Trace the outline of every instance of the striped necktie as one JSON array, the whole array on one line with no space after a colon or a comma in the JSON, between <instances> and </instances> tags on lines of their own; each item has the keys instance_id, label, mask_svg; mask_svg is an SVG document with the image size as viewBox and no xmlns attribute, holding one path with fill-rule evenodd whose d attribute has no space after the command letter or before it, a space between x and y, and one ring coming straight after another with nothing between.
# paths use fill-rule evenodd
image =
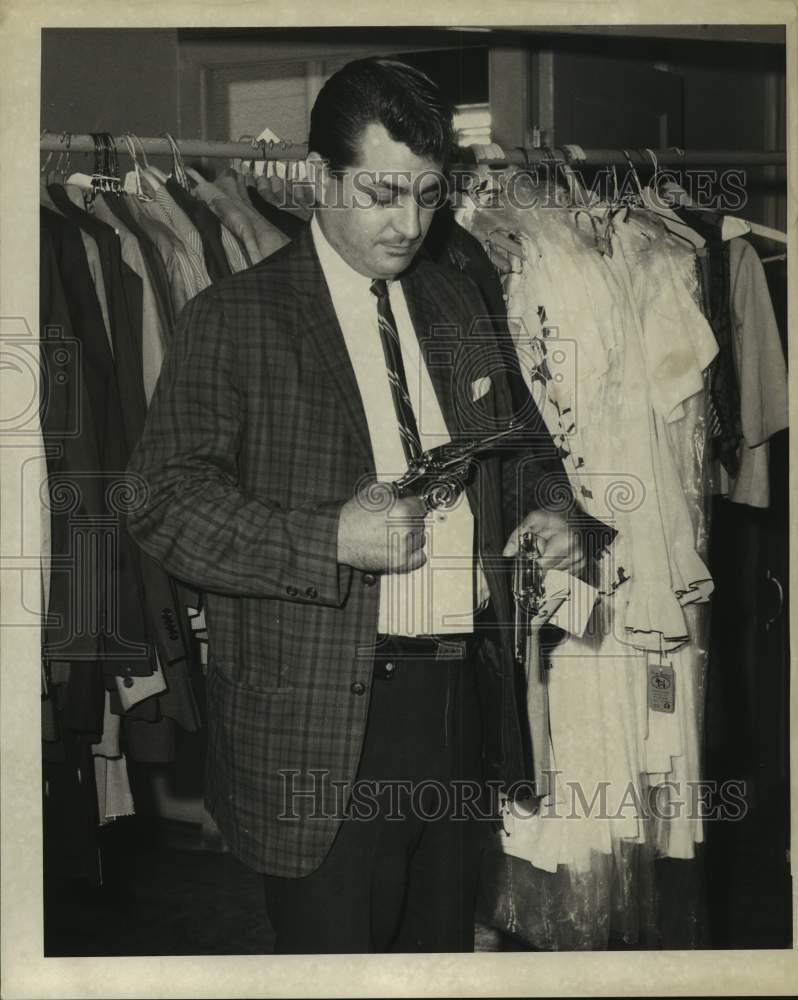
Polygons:
<instances>
[{"instance_id":1,"label":"striped necktie","mask_svg":"<svg viewBox=\"0 0 798 1000\"><path fill-rule=\"evenodd\" d=\"M422 453L422 449L416 420L409 397L398 332L390 303L386 281L381 279L377 279L372 282L370 289L377 299L378 325L401 439L408 465Z\"/></svg>"}]
</instances>

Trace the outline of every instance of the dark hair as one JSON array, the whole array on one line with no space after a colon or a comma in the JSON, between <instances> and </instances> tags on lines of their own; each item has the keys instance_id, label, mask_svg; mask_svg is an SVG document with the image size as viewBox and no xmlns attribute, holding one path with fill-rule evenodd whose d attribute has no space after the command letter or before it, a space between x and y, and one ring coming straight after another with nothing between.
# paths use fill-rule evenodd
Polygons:
<instances>
[{"instance_id":1,"label":"dark hair","mask_svg":"<svg viewBox=\"0 0 798 1000\"><path fill-rule=\"evenodd\" d=\"M330 77L320 90L311 112L308 148L326 159L333 171L356 165L363 130L371 123L382 124L393 140L405 144L416 156L425 156L440 164L447 164L454 145L453 107L434 82L420 70L396 60L371 57L350 62Z\"/></svg>"}]
</instances>

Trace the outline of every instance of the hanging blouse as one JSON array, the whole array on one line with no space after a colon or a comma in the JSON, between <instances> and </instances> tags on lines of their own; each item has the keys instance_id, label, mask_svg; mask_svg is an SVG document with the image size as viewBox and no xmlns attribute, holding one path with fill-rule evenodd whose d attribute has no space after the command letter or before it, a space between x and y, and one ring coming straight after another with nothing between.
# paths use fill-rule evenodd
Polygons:
<instances>
[{"instance_id":1,"label":"hanging blouse","mask_svg":"<svg viewBox=\"0 0 798 1000\"><path fill-rule=\"evenodd\" d=\"M729 243L730 297L733 360L740 387L741 422L743 438L739 450L739 465L736 477L730 477L719 461L713 468L715 491L728 496L731 501L762 508L770 505L769 467L769 438L788 426L787 372L777 324L762 264L754 248L747 240L737 238Z\"/></svg>"}]
</instances>

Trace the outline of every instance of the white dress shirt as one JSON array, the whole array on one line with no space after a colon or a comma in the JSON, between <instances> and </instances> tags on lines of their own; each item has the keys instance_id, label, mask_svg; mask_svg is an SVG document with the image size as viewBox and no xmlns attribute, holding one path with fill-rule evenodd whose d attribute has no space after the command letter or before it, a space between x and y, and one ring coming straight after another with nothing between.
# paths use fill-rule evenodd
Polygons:
<instances>
[{"instance_id":1,"label":"white dress shirt","mask_svg":"<svg viewBox=\"0 0 798 1000\"><path fill-rule=\"evenodd\" d=\"M473 632L474 587L474 518L465 492L451 510L431 512L426 519L426 564L411 572L381 575L379 622L379 633L410 636ZM359 387L366 418L378 480L385 482L396 480L407 469L378 329L377 300L370 290L371 280L352 269L328 242L315 215L311 224L312 236ZM415 334L400 281L388 281L390 303L397 326L411 403L416 417L422 446L425 450L451 440Z\"/></svg>"}]
</instances>

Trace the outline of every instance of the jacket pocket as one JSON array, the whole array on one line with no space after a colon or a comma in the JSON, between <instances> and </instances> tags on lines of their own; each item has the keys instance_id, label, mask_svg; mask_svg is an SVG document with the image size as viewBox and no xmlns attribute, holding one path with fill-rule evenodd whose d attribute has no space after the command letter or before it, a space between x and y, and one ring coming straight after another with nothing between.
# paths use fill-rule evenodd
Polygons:
<instances>
[{"instance_id":1,"label":"jacket pocket","mask_svg":"<svg viewBox=\"0 0 798 1000\"><path fill-rule=\"evenodd\" d=\"M269 678L282 675L283 669L264 671L264 683L258 682L258 668L249 668L245 665L232 663L212 658L209 664L209 678L212 674L222 683L233 687L242 692L250 691L254 694L269 695L279 695L288 694L294 691L294 686L278 683L273 685L268 682Z\"/></svg>"}]
</instances>

